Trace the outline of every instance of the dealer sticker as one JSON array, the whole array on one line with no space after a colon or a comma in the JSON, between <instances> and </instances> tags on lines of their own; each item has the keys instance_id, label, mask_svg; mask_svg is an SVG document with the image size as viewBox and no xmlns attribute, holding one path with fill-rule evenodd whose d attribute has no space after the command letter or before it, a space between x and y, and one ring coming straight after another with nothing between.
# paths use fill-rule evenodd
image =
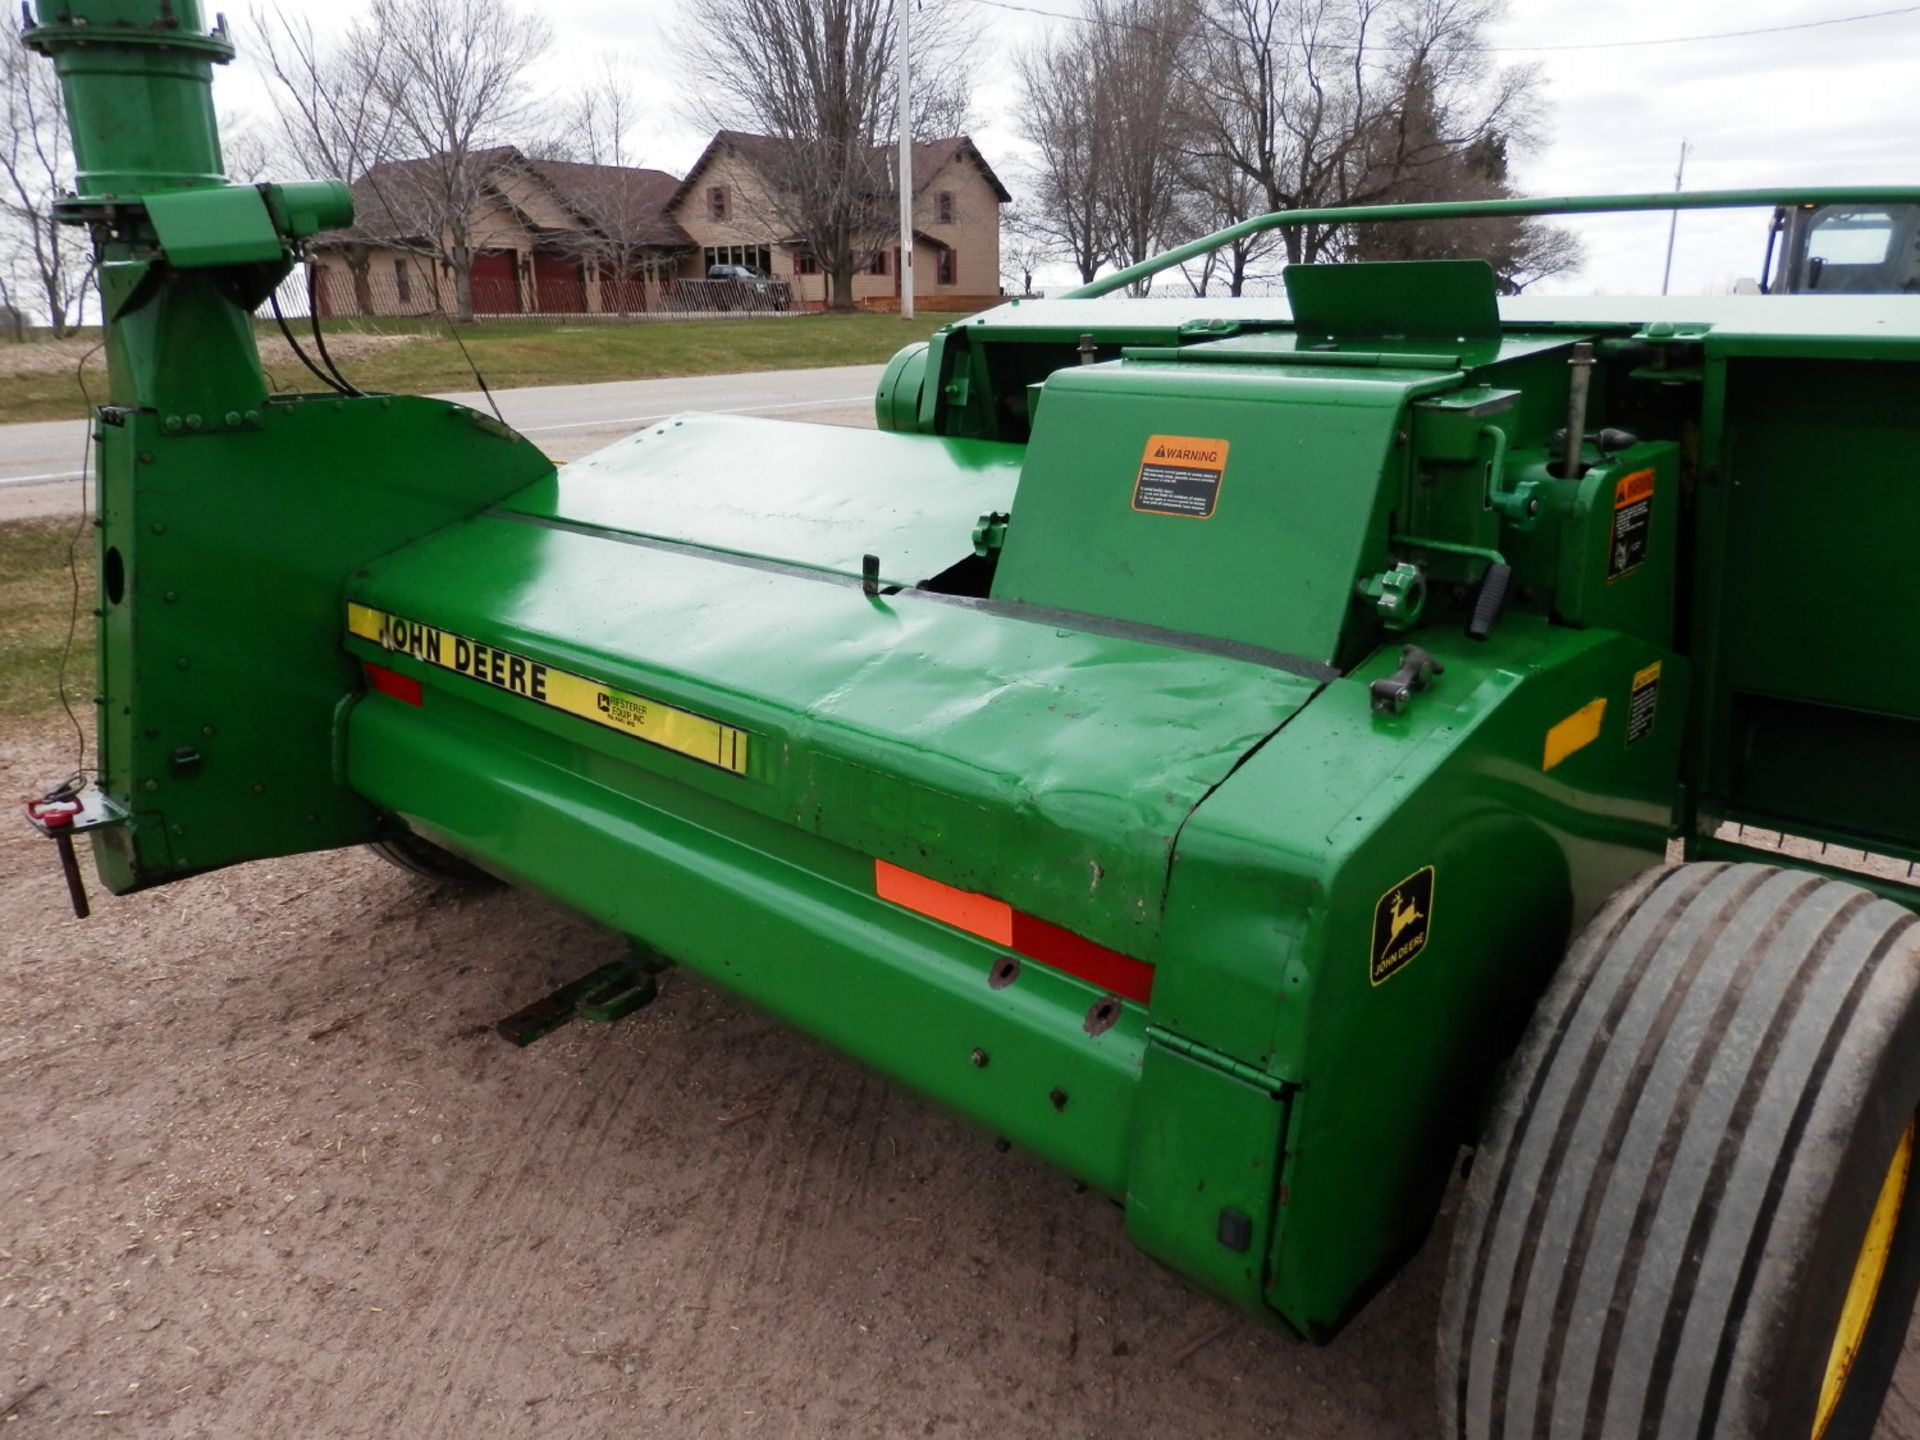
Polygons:
<instances>
[{"instance_id":1,"label":"dealer sticker","mask_svg":"<svg viewBox=\"0 0 1920 1440\"><path fill-rule=\"evenodd\" d=\"M735 774L747 774L749 735L737 727L552 666L544 662L407 618L351 602L347 606L347 633L381 649L454 674Z\"/></svg>"},{"instance_id":2,"label":"dealer sticker","mask_svg":"<svg viewBox=\"0 0 1920 1440\"><path fill-rule=\"evenodd\" d=\"M1136 512L1204 519L1213 516L1230 446L1226 440L1169 435L1151 435L1146 442L1131 505Z\"/></svg>"}]
</instances>

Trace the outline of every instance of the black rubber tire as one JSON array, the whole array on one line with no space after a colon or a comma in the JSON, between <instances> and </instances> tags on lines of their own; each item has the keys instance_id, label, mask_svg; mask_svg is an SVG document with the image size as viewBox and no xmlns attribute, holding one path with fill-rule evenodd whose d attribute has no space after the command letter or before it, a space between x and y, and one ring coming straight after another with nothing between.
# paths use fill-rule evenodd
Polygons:
<instances>
[{"instance_id":1,"label":"black rubber tire","mask_svg":"<svg viewBox=\"0 0 1920 1440\"><path fill-rule=\"evenodd\" d=\"M1442 1434L1457 1440L1615 1436L1670 1440L1808 1440L1843 1301L1876 1200L1920 1096L1920 917L1858 887L1797 870L1705 863L1649 872L1613 898L1579 937L1533 1018L1501 1090L1466 1189L1442 1304L1439 1379ZM1822 1440L1869 1436L1902 1349L1920 1275L1920 1173L1907 1188L1867 1332Z\"/></svg>"},{"instance_id":2,"label":"black rubber tire","mask_svg":"<svg viewBox=\"0 0 1920 1440\"><path fill-rule=\"evenodd\" d=\"M447 850L409 831L396 826L384 839L366 844L367 849L387 862L417 875L440 882L479 888L498 887L503 881Z\"/></svg>"}]
</instances>

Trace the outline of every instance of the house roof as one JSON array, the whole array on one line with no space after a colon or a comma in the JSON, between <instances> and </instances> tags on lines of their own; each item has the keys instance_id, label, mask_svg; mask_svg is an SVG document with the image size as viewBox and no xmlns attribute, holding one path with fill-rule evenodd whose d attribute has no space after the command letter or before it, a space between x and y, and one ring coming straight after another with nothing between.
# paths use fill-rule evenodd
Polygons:
<instances>
[{"instance_id":1,"label":"house roof","mask_svg":"<svg viewBox=\"0 0 1920 1440\"><path fill-rule=\"evenodd\" d=\"M1012 196L966 134L915 143L912 147L913 186L916 194L923 192L941 170L954 160L970 161L981 172L1001 203L1011 203ZM897 145L876 146L876 153L889 168L889 175L896 163Z\"/></svg>"},{"instance_id":2,"label":"house roof","mask_svg":"<svg viewBox=\"0 0 1920 1440\"><path fill-rule=\"evenodd\" d=\"M569 209L588 223L616 227L619 239L637 244L671 247L692 246L693 240L665 208L682 182L667 172L651 169L536 160L525 163L527 171L541 180Z\"/></svg>"},{"instance_id":3,"label":"house roof","mask_svg":"<svg viewBox=\"0 0 1920 1440\"><path fill-rule=\"evenodd\" d=\"M666 172L649 169L527 159L515 146L502 146L474 152L472 158L485 181L509 169L533 176L586 225L610 224L622 241L665 248L691 247L693 241L664 207L681 182ZM435 158L381 162L352 184L358 234L396 241L422 237L434 211L429 201L436 174Z\"/></svg>"},{"instance_id":4,"label":"house roof","mask_svg":"<svg viewBox=\"0 0 1920 1440\"><path fill-rule=\"evenodd\" d=\"M361 235L389 240L415 239L424 236L435 208L431 201L439 157L413 159L379 162L351 184L355 215L354 231ZM520 151L509 145L473 152L471 159L484 175L521 160Z\"/></svg>"},{"instance_id":5,"label":"house roof","mask_svg":"<svg viewBox=\"0 0 1920 1440\"><path fill-rule=\"evenodd\" d=\"M718 131L664 205L670 214L685 200L702 172L722 150L730 149L761 169L775 169L792 142L777 137L732 130ZM961 135L914 143L912 147L913 188L916 195L924 191L942 169L957 158L975 164L1002 203L1011 203L1012 196L973 144L969 135ZM889 143L870 148L878 184L890 183L898 147Z\"/></svg>"}]
</instances>

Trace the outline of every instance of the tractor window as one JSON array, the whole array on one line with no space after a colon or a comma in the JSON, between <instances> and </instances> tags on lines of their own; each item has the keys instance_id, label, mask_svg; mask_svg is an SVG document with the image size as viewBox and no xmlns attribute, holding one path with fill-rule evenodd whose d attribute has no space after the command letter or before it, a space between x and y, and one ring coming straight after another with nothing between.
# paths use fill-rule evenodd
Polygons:
<instances>
[{"instance_id":1,"label":"tractor window","mask_svg":"<svg viewBox=\"0 0 1920 1440\"><path fill-rule=\"evenodd\" d=\"M1817 219L1808 236L1808 256L1827 265L1879 265L1886 262L1895 234L1895 226L1891 216L1883 212L1830 211Z\"/></svg>"}]
</instances>

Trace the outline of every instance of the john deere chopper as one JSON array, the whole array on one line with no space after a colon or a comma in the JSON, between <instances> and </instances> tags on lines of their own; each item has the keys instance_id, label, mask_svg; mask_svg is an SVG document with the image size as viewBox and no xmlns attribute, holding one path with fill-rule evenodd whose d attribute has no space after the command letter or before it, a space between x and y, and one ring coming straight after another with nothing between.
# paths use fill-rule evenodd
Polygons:
<instances>
[{"instance_id":1,"label":"john deere chopper","mask_svg":"<svg viewBox=\"0 0 1920 1440\"><path fill-rule=\"evenodd\" d=\"M483 872L556 898L632 938L635 956L512 1017L515 1038L643 1003L666 966L686 966L1112 1195L1139 1247L1250 1313L1308 1338L1327 1338L1425 1237L1463 1145L1474 1148L1440 1332L1440 1425L1448 1436L1864 1436L1899 1355L1920 1274L1913 1154L1920 1075L1920 893L1900 881L1920 855L1920 659L1910 635L1920 517L1920 301L1865 296L1497 302L1488 267L1470 262L1290 266L1284 300L1098 298L1244 231L1291 224L1692 207L1913 204L1920 189L1860 188L1618 197L1269 215L1053 301L1012 304L951 326L888 367L874 433L687 414L558 471L520 435L456 403L362 393L268 394L249 313L351 203L336 182L241 186L223 180L208 77L233 51L188 0L41 0L26 36L62 73L80 174L64 217L95 233L112 366L97 412L101 773L29 807L64 847L81 834L117 894L256 858L371 842L429 869ZM1883 857L1861 872L1782 861L1761 832Z\"/></svg>"}]
</instances>

